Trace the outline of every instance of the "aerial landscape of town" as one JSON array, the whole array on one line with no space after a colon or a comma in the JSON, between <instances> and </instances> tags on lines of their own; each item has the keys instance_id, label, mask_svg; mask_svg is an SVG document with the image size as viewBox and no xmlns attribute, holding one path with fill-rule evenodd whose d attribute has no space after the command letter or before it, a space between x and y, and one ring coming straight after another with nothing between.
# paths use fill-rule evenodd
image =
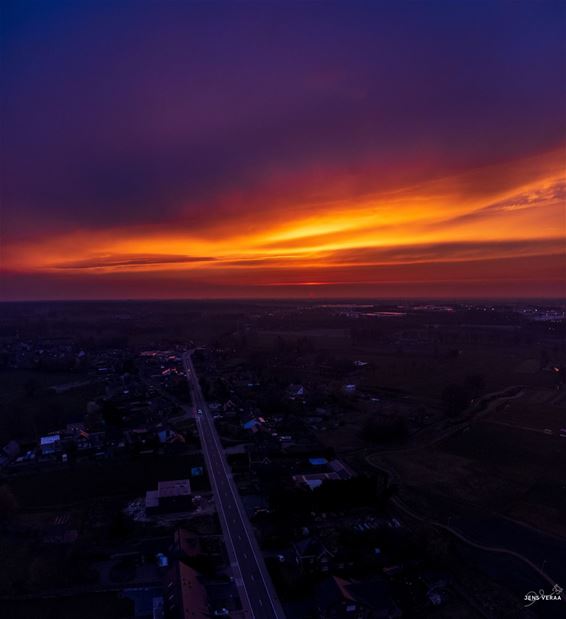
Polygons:
<instances>
[{"instance_id":1,"label":"aerial landscape of town","mask_svg":"<svg viewBox=\"0 0 566 619\"><path fill-rule=\"evenodd\" d=\"M0 5L0 619L558 619L566 617L566 6L563 0L1 0Z\"/></svg>"},{"instance_id":2,"label":"aerial landscape of town","mask_svg":"<svg viewBox=\"0 0 566 619\"><path fill-rule=\"evenodd\" d=\"M524 609L523 595L566 580L564 511L566 507L566 325L564 304L408 302L133 302L13 303L4 305L0 324L1 436L1 543L0 606L8 617L343 617L427 617L454 618L540 616ZM544 616L563 616L564 609L547 603Z\"/></svg>"}]
</instances>

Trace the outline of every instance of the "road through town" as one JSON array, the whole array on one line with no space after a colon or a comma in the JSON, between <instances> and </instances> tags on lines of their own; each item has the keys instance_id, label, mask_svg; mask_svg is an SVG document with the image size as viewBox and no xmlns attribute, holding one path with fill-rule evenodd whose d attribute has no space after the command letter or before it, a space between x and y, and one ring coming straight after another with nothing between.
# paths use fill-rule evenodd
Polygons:
<instances>
[{"instance_id":1,"label":"road through town","mask_svg":"<svg viewBox=\"0 0 566 619\"><path fill-rule=\"evenodd\" d=\"M196 415L196 422L222 528L231 562L235 580L239 590L243 607L247 617L258 619L281 619L285 617L249 522L228 465L216 430L198 381L189 351L183 357L186 376L191 389Z\"/></svg>"}]
</instances>

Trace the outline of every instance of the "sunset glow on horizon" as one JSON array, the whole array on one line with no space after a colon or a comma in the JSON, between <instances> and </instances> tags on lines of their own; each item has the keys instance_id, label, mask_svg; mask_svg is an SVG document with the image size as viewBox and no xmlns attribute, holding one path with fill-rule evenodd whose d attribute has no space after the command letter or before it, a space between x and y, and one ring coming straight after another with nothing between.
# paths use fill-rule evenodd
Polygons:
<instances>
[{"instance_id":1,"label":"sunset glow on horizon","mask_svg":"<svg viewBox=\"0 0 566 619\"><path fill-rule=\"evenodd\" d=\"M2 261L4 299L240 297L532 296L559 297L565 294L566 199L564 85L553 75L564 75L564 45L553 12L565 13L558 5L521 5L517 8L455 7L440 2L409 16L387 4L380 8L335 6L229 6L217 15L205 6L172 3L155 16L156 4L130 5L121 12L61 9L39 17L11 6L3 46L8 68L3 72L5 117L8 121L4 149ZM399 39L390 37L395 26L417 38L422 57L409 55ZM490 43L490 53L472 46L479 29ZM158 19L146 38L136 36ZM108 48L101 46L101 30L107 34ZM36 54L23 54L29 44Z\"/></svg>"}]
</instances>

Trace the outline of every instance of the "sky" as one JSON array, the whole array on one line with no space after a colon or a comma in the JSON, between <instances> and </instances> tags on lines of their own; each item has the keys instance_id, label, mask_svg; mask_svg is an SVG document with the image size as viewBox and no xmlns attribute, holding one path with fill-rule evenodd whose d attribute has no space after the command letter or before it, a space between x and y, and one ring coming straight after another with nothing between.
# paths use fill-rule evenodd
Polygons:
<instances>
[{"instance_id":1,"label":"sky","mask_svg":"<svg viewBox=\"0 0 566 619\"><path fill-rule=\"evenodd\" d=\"M9 0L2 2L0 82L0 233L1 299L64 299L292 297L311 298L352 297L566 297L566 3L547 1L308 2L58 1Z\"/></svg>"}]
</instances>

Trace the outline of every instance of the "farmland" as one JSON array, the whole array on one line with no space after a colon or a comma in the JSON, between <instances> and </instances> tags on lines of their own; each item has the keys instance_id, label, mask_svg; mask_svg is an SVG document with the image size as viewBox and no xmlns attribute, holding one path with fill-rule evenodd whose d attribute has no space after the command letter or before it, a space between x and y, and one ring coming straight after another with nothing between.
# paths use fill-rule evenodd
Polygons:
<instances>
[{"instance_id":1,"label":"farmland","mask_svg":"<svg viewBox=\"0 0 566 619\"><path fill-rule=\"evenodd\" d=\"M459 511L472 504L477 508L506 515L553 533L564 535L566 531L561 515L566 508L566 440L559 437L557 433L549 435L544 432L545 426L558 427L561 409L556 407L531 409L522 406L522 398L511 402L508 407L494 412L429 449L392 452L377 458L383 465L396 471L403 484L403 493L414 500L423 501L429 506L435 503L435 509L448 501L451 510ZM519 423L530 424L525 430ZM504 417L506 426L499 422Z\"/></svg>"}]
</instances>

